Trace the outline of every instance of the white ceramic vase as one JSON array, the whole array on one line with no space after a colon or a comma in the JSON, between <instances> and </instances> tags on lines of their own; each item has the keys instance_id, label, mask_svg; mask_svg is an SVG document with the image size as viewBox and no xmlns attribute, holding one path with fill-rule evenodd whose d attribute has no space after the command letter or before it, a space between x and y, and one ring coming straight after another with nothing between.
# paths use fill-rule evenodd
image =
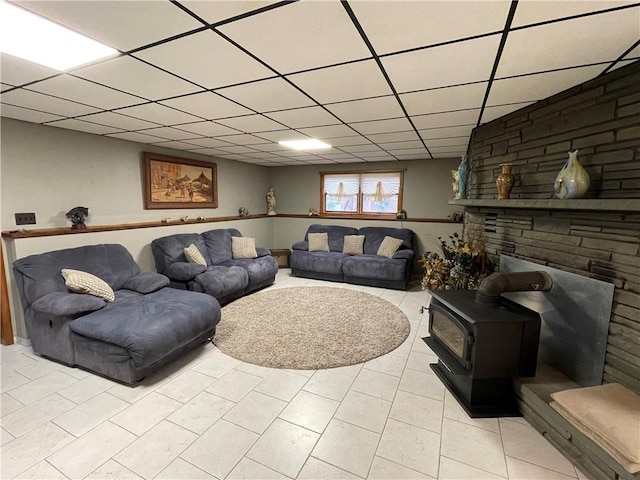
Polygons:
<instances>
[{"instance_id":1,"label":"white ceramic vase","mask_svg":"<svg viewBox=\"0 0 640 480\"><path fill-rule=\"evenodd\" d=\"M578 150L569 153L569 157L557 176L554 183L554 192L557 197L563 199L581 198L587 191L589 187L590 179L589 175L579 162L577 156Z\"/></svg>"}]
</instances>

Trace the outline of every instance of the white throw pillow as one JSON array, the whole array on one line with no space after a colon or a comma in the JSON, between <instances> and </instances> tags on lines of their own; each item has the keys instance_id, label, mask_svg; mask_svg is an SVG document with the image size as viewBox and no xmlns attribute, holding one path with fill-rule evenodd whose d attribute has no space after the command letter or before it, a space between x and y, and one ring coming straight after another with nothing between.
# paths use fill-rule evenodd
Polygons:
<instances>
[{"instance_id":1,"label":"white throw pillow","mask_svg":"<svg viewBox=\"0 0 640 480\"><path fill-rule=\"evenodd\" d=\"M189 263L195 263L207 266L207 263L204 257L199 250L193 243L184 249L184 253Z\"/></svg>"},{"instance_id":2,"label":"white throw pillow","mask_svg":"<svg viewBox=\"0 0 640 480\"><path fill-rule=\"evenodd\" d=\"M108 284L97 276L81 271L70 269L62 269L61 273L65 280L66 286L72 291L76 293L90 294L104 299L109 302L115 301L115 296L114 292Z\"/></svg>"},{"instance_id":3,"label":"white throw pillow","mask_svg":"<svg viewBox=\"0 0 640 480\"><path fill-rule=\"evenodd\" d=\"M250 259L257 258L257 253L255 245L255 238L247 237L238 237L232 236L232 255L234 259Z\"/></svg>"},{"instance_id":4,"label":"white throw pillow","mask_svg":"<svg viewBox=\"0 0 640 480\"><path fill-rule=\"evenodd\" d=\"M344 238L343 253L350 255L363 255L363 248L365 239L365 235L345 235Z\"/></svg>"},{"instance_id":5,"label":"white throw pillow","mask_svg":"<svg viewBox=\"0 0 640 480\"><path fill-rule=\"evenodd\" d=\"M309 251L323 251L327 252L330 251L328 241L328 232L322 233L308 233L308 239Z\"/></svg>"},{"instance_id":6,"label":"white throw pillow","mask_svg":"<svg viewBox=\"0 0 640 480\"><path fill-rule=\"evenodd\" d=\"M392 258L395 253L403 243L404 240L388 236L385 236L377 252L377 255Z\"/></svg>"}]
</instances>

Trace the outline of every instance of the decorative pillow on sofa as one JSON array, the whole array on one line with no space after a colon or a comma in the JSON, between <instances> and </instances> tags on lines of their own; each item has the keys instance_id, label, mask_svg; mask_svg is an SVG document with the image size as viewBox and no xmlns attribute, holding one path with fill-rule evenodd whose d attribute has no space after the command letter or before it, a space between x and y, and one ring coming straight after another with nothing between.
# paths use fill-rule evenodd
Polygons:
<instances>
[{"instance_id":1,"label":"decorative pillow on sofa","mask_svg":"<svg viewBox=\"0 0 640 480\"><path fill-rule=\"evenodd\" d=\"M197 263L202 265L207 266L207 263L204 257L195 245L192 244L184 249L184 253L189 263Z\"/></svg>"},{"instance_id":2,"label":"decorative pillow on sofa","mask_svg":"<svg viewBox=\"0 0 640 480\"><path fill-rule=\"evenodd\" d=\"M392 258L395 253L403 243L404 240L388 236L386 236L381 243L377 252L377 255L384 256L388 258Z\"/></svg>"},{"instance_id":3,"label":"decorative pillow on sofa","mask_svg":"<svg viewBox=\"0 0 640 480\"><path fill-rule=\"evenodd\" d=\"M328 242L328 232L322 233L309 233L308 236L309 251L320 251L329 252L330 250Z\"/></svg>"},{"instance_id":4,"label":"decorative pillow on sofa","mask_svg":"<svg viewBox=\"0 0 640 480\"><path fill-rule=\"evenodd\" d=\"M93 295L104 299L109 302L115 301L115 294L109 285L101 279L93 275L86 272L70 269L62 269L61 273L65 280L66 286L72 291L76 293L84 293Z\"/></svg>"},{"instance_id":5,"label":"decorative pillow on sofa","mask_svg":"<svg viewBox=\"0 0 640 480\"><path fill-rule=\"evenodd\" d=\"M238 237L232 236L232 253L233 259L252 259L258 257L255 245L255 238L247 237Z\"/></svg>"},{"instance_id":6,"label":"decorative pillow on sofa","mask_svg":"<svg viewBox=\"0 0 640 480\"><path fill-rule=\"evenodd\" d=\"M364 246L365 236L363 235L344 235L343 254L354 255L362 255Z\"/></svg>"}]
</instances>

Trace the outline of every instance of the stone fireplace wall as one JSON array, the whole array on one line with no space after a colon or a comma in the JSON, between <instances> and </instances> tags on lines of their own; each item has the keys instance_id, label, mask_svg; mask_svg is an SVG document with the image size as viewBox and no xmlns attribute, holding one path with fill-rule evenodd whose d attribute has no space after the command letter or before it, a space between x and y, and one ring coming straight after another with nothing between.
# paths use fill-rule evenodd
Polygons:
<instances>
[{"instance_id":1,"label":"stone fireplace wall","mask_svg":"<svg viewBox=\"0 0 640 480\"><path fill-rule=\"evenodd\" d=\"M585 198L603 199L606 206L598 209L598 202L588 210L565 210L558 199L550 209L528 208L511 208L508 201L496 207L467 207L465 231L484 234L489 255L495 263L501 253L615 284L615 290L609 329L603 382L620 382L640 393L640 63L640 62L638 61L475 129L469 149L471 165L468 194L469 199L496 199L495 179L500 170L499 163L512 163L516 180L511 199L553 199L553 180L568 157L568 150L579 149L579 161L590 173L591 183ZM616 199L639 199L632 210L615 210Z\"/></svg>"}]
</instances>

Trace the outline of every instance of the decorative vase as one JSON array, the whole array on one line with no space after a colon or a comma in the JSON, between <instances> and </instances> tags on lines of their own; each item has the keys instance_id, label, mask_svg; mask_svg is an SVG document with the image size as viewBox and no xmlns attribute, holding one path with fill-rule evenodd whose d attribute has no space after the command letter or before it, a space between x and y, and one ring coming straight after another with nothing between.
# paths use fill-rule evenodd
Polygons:
<instances>
[{"instance_id":1,"label":"decorative vase","mask_svg":"<svg viewBox=\"0 0 640 480\"><path fill-rule=\"evenodd\" d=\"M569 157L555 179L554 186L554 193L558 198L565 199L579 198L586 193L589 187L590 179L589 175L579 162L577 156L578 150L568 153Z\"/></svg>"},{"instance_id":2,"label":"decorative vase","mask_svg":"<svg viewBox=\"0 0 640 480\"><path fill-rule=\"evenodd\" d=\"M501 168L501 173L497 176L496 181L497 190L498 194L497 197L499 200L510 199L510 194L514 184L515 178L512 172L512 164L508 163L503 163L505 164L500 164Z\"/></svg>"},{"instance_id":3,"label":"decorative vase","mask_svg":"<svg viewBox=\"0 0 640 480\"><path fill-rule=\"evenodd\" d=\"M468 176L469 172L469 167L466 155L461 155L461 162L457 169L458 179L458 190L455 195L455 199L466 199L467 183Z\"/></svg>"}]
</instances>

